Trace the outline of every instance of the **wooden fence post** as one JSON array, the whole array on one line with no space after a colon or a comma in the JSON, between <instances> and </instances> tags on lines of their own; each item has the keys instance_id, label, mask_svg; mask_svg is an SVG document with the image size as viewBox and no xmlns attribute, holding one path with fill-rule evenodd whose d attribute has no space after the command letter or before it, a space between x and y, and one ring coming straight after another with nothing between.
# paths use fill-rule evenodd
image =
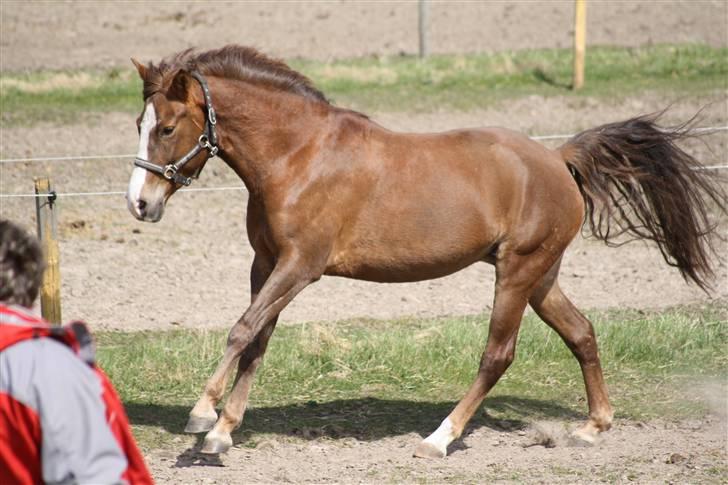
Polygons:
<instances>
[{"instance_id":1,"label":"wooden fence post","mask_svg":"<svg viewBox=\"0 0 728 485\"><path fill-rule=\"evenodd\" d=\"M49 177L35 178L36 208L37 213L38 235L43 251L46 266L43 276L41 287L41 312L44 319L53 324L61 324L61 318L59 250L57 236L57 226L55 201L57 195L52 191Z\"/></svg>"},{"instance_id":2,"label":"wooden fence post","mask_svg":"<svg viewBox=\"0 0 728 485\"><path fill-rule=\"evenodd\" d=\"M574 36L573 82L572 86L574 90L582 89L584 83L585 47L586 31L586 0L575 0Z\"/></svg>"},{"instance_id":3,"label":"wooden fence post","mask_svg":"<svg viewBox=\"0 0 728 485\"><path fill-rule=\"evenodd\" d=\"M419 0L418 30L419 34L419 57L422 59L426 58L429 54L428 37L428 20L429 0Z\"/></svg>"}]
</instances>

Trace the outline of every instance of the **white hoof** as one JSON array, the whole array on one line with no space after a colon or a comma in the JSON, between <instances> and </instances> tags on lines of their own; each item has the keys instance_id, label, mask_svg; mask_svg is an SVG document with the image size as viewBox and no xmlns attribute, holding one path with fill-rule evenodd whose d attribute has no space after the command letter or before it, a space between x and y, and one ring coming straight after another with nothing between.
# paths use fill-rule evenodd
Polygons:
<instances>
[{"instance_id":1,"label":"white hoof","mask_svg":"<svg viewBox=\"0 0 728 485\"><path fill-rule=\"evenodd\" d=\"M227 452L232 447L233 443L231 435L227 433L219 433L214 430L206 435L201 451L201 453L208 454L221 454Z\"/></svg>"},{"instance_id":2,"label":"white hoof","mask_svg":"<svg viewBox=\"0 0 728 485\"><path fill-rule=\"evenodd\" d=\"M447 454L447 448L450 443L456 439L459 433L454 432L452 423L448 416L441 424L438 429L419 444L415 451L414 456L425 458L444 458Z\"/></svg>"},{"instance_id":3,"label":"white hoof","mask_svg":"<svg viewBox=\"0 0 728 485\"><path fill-rule=\"evenodd\" d=\"M572 432L569 438L569 444L572 446L592 446L596 443L598 431L591 426L587 425L583 427L576 430Z\"/></svg>"},{"instance_id":4,"label":"white hoof","mask_svg":"<svg viewBox=\"0 0 728 485\"><path fill-rule=\"evenodd\" d=\"M440 459L446 457L446 450L443 450L430 443L426 441L421 441L417 447L413 455L414 457L432 459Z\"/></svg>"}]
</instances>

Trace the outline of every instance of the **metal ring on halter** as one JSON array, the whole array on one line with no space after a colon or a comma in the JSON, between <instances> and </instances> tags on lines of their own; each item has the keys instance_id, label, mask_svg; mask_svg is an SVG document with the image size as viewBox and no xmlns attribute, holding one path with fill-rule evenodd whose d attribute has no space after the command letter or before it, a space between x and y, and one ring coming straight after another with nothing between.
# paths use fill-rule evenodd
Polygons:
<instances>
[{"instance_id":1,"label":"metal ring on halter","mask_svg":"<svg viewBox=\"0 0 728 485\"><path fill-rule=\"evenodd\" d=\"M211 144L207 135L202 133L198 141L201 147L206 148L209 152L209 157L214 157L218 151L218 147Z\"/></svg>"},{"instance_id":2,"label":"metal ring on halter","mask_svg":"<svg viewBox=\"0 0 728 485\"><path fill-rule=\"evenodd\" d=\"M177 167L172 164L170 164L165 166L164 170L163 175L167 180L172 180L174 179L177 172Z\"/></svg>"}]
</instances>

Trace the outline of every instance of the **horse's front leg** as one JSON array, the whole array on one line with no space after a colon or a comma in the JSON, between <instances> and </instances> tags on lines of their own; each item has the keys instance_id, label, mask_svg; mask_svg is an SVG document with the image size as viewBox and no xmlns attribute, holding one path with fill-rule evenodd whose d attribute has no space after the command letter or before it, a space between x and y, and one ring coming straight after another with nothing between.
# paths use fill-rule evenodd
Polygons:
<instances>
[{"instance_id":1,"label":"horse's front leg","mask_svg":"<svg viewBox=\"0 0 728 485\"><path fill-rule=\"evenodd\" d=\"M215 409L218 403L222 398L226 385L227 379L235 362L239 356L234 348L228 345L227 349L213 374L208 380L201 396L191 411L185 429L186 433L200 433L210 431L218 419ZM261 253L256 253L250 270L251 298L251 306L255 301L258 294L273 270L272 258L265 256ZM267 343L267 337L266 342L261 346L257 340L246 349L244 355L238 363L238 375L245 372L251 362L256 364L252 370L253 374L258 361L264 351ZM271 331L267 332L269 337L277 319L277 314L271 321ZM242 321L242 316L238 323Z\"/></svg>"},{"instance_id":2,"label":"horse's front leg","mask_svg":"<svg viewBox=\"0 0 728 485\"><path fill-rule=\"evenodd\" d=\"M232 389L219 418L210 432L206 435L202 449L202 453L225 453L232 445L231 432L241 424L255 371L260 363L275 325L278 314L302 289L312 282L320 278L322 271L313 270L310 263L297 253L289 253L281 256L251 305L240 320L234 325L229 334L226 352L221 364L227 361L231 363L239 358L238 372Z\"/></svg>"}]
</instances>

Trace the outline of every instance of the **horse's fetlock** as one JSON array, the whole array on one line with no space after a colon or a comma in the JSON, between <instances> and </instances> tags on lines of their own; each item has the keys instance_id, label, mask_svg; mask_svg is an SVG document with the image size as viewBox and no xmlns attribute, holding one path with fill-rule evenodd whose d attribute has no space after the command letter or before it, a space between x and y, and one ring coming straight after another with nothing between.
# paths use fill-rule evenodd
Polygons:
<instances>
[{"instance_id":1,"label":"horse's fetlock","mask_svg":"<svg viewBox=\"0 0 728 485\"><path fill-rule=\"evenodd\" d=\"M242 414L237 416L232 415L230 412L223 409L220 416L220 420L225 423L225 429L233 430L238 428L242 422L243 418Z\"/></svg>"},{"instance_id":2,"label":"horse's fetlock","mask_svg":"<svg viewBox=\"0 0 728 485\"><path fill-rule=\"evenodd\" d=\"M204 393L212 403L218 403L222 398L224 391L223 383L216 383L214 384L208 384L205 386ZM211 407L213 406L211 403Z\"/></svg>"},{"instance_id":3,"label":"horse's fetlock","mask_svg":"<svg viewBox=\"0 0 728 485\"><path fill-rule=\"evenodd\" d=\"M608 431L612 426L613 418L613 412L611 408L610 409L596 413L590 414L590 421L594 426L600 432Z\"/></svg>"}]
</instances>

